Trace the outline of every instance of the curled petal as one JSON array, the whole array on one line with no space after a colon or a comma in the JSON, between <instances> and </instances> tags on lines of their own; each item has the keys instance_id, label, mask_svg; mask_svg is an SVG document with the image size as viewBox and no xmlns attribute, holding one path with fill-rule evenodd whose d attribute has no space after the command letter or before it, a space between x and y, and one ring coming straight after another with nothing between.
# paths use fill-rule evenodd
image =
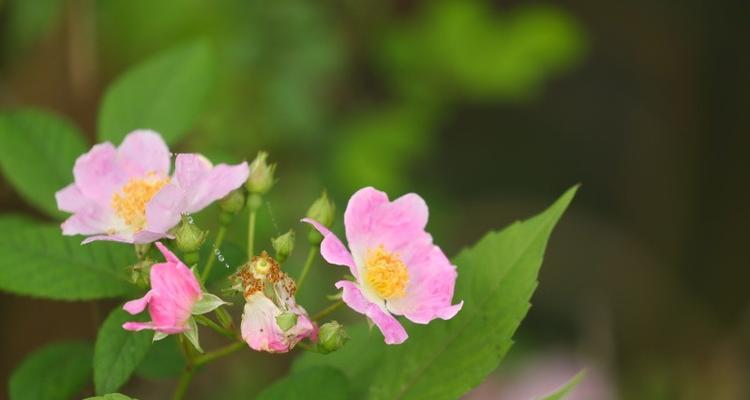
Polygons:
<instances>
[{"instance_id":1,"label":"curled petal","mask_svg":"<svg viewBox=\"0 0 750 400\"><path fill-rule=\"evenodd\" d=\"M130 331L139 331L147 329L155 329L154 323L150 322L127 322L123 324L123 329Z\"/></svg>"},{"instance_id":2,"label":"curled petal","mask_svg":"<svg viewBox=\"0 0 750 400\"><path fill-rule=\"evenodd\" d=\"M132 315L138 314L144 310L148 304L150 300L152 295L152 291L148 291L142 298L129 301L123 305L123 309Z\"/></svg>"},{"instance_id":3,"label":"curled petal","mask_svg":"<svg viewBox=\"0 0 750 400\"><path fill-rule=\"evenodd\" d=\"M399 344L404 342L408 337L407 332L394 316L385 311L378 305L367 300L356 283L349 281L343 280L336 283L336 287L343 290L343 301L351 308L356 311L369 317L381 331L387 344Z\"/></svg>"},{"instance_id":4,"label":"curled petal","mask_svg":"<svg viewBox=\"0 0 750 400\"><path fill-rule=\"evenodd\" d=\"M355 277L359 276L357 268L351 254L336 235L320 223L310 218L305 218L301 221L310 224L324 236L323 241L321 243L320 248L321 254L325 260L332 264L348 266Z\"/></svg>"}]
</instances>

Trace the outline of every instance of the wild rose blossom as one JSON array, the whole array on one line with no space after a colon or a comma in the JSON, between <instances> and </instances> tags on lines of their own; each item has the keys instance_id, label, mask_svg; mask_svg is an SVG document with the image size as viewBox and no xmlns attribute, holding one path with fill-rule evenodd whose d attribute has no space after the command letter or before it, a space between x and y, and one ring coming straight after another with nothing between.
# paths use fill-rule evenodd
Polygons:
<instances>
[{"instance_id":1,"label":"wild rose blossom","mask_svg":"<svg viewBox=\"0 0 750 400\"><path fill-rule=\"evenodd\" d=\"M139 331L145 329L152 329L162 335L181 333L191 330L190 323L192 315L202 314L211 311L225 303L212 294L202 292L201 287L193 272L167 248L161 243L157 241L156 245L165 258L167 262L155 264L151 267L150 274L151 289L142 298L130 301L124 304L123 309L129 313L134 315L144 311L147 306L152 322L126 322L123 326L124 330Z\"/></svg>"},{"instance_id":2,"label":"wild rose blossom","mask_svg":"<svg viewBox=\"0 0 750 400\"><path fill-rule=\"evenodd\" d=\"M246 302L242 316L241 331L242 337L253 350L274 353L284 353L294 348L297 343L306 338L316 339L317 330L304 308L297 304L294 295L296 289L294 281L281 271L278 263L264 251L260 256L253 257L252 261L241 269L234 278L243 291ZM282 326L282 318L286 319L287 326Z\"/></svg>"},{"instance_id":3,"label":"wild rose blossom","mask_svg":"<svg viewBox=\"0 0 750 400\"><path fill-rule=\"evenodd\" d=\"M248 167L245 162L232 166L221 164L214 166L202 156L197 154L180 154L176 157L174 175L170 177L170 151L158 132L139 130L129 133L118 148L107 142L98 144L77 159L73 170L75 182L56 193L58 208L74 214L61 225L64 235L90 235L82 243L98 240L108 240L132 243L149 243L169 235L168 231L178 223L182 214L197 212L241 186L248 178Z\"/></svg>"},{"instance_id":4,"label":"wild rose blossom","mask_svg":"<svg viewBox=\"0 0 750 400\"><path fill-rule=\"evenodd\" d=\"M408 338L407 332L393 315L402 315L415 323L426 324L436 318L450 319L461 309L463 302L451 305L457 272L440 248L432 243L432 237L425 230L428 219L428 209L426 203L419 195L411 193L390 202L386 194L371 187L358 190L350 199L345 214L345 229L350 252L334 234L319 222L306 218L302 220L312 225L324 236L321 246L321 254L328 263L349 267L356 281L342 280L337 282L336 287L343 290L343 301L352 309L367 316L382 331L386 344L400 344Z\"/></svg>"}]
</instances>

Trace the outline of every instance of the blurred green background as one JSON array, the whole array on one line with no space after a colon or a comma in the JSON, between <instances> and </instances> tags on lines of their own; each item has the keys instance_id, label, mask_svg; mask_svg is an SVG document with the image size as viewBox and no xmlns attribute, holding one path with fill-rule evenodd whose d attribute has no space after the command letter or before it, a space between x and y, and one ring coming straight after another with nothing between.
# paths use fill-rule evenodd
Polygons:
<instances>
[{"instance_id":1,"label":"blurred green background","mask_svg":"<svg viewBox=\"0 0 750 400\"><path fill-rule=\"evenodd\" d=\"M261 239L292 229L305 233L298 220L323 188L337 201L339 219L351 192L373 184L394 197L413 190L426 198L431 208L430 231L450 256L488 231L540 211L570 185L582 182L580 193L552 238L532 306L506 364L467 399L524 398L530 385L538 395L586 366L590 373L574 399L750 399L750 264L747 250L750 194L749 127L750 59L746 42L750 32L743 3L566 0L556 3L476 0L389 1L107 0L0 0L0 108L35 106L68 116L94 141L98 105L106 85L127 68L159 52L201 37L210 40L219 66L209 101L192 131L176 150L203 152L215 161L251 159L259 149L267 149L278 166L279 181L259 217ZM2 398L10 371L29 351L61 337L93 339L102 316L92 315L89 304L45 301L0 294L0 369ZM262 386L285 373L292 357L243 352L198 375L190 393L194 398L231 399L252 397ZM171 371L144 371L121 391L139 398L166 398L175 382L153 378ZM318 263L301 303L313 312L324 306L318 294L335 292L331 284L342 271ZM28 205L0 177L0 211L42 216ZM238 222L228 242L244 243L242 222ZM216 210L208 210L198 221L209 228ZM291 273L300 265L306 249L299 245ZM338 320L359 321L352 313L339 312Z\"/></svg>"}]
</instances>

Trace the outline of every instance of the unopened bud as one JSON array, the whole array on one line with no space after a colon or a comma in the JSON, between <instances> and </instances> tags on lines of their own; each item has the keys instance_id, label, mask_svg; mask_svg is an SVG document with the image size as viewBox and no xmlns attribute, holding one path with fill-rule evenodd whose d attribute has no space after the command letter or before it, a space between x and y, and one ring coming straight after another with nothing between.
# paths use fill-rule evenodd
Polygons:
<instances>
[{"instance_id":1,"label":"unopened bud","mask_svg":"<svg viewBox=\"0 0 750 400\"><path fill-rule=\"evenodd\" d=\"M235 214L241 211L245 204L245 194L244 189L240 188L231 192L226 196L218 201L219 206L221 210L230 214Z\"/></svg>"},{"instance_id":2,"label":"unopened bud","mask_svg":"<svg viewBox=\"0 0 750 400\"><path fill-rule=\"evenodd\" d=\"M297 323L298 318L296 314L290 311L286 311L276 316L276 322L279 327L282 331L286 332L293 328Z\"/></svg>"},{"instance_id":3,"label":"unopened bud","mask_svg":"<svg viewBox=\"0 0 750 400\"><path fill-rule=\"evenodd\" d=\"M292 251L294 247L295 235L293 230L289 230L288 232L282 235L275 238L271 239L272 245L276 253L276 258L280 263L284 262Z\"/></svg>"},{"instance_id":4,"label":"unopened bud","mask_svg":"<svg viewBox=\"0 0 750 400\"><path fill-rule=\"evenodd\" d=\"M323 191L320 197L316 199L308 210L306 216L314 220L327 227L331 226L333 222L335 207L334 203L329 199L326 191Z\"/></svg>"},{"instance_id":5,"label":"unopened bud","mask_svg":"<svg viewBox=\"0 0 750 400\"><path fill-rule=\"evenodd\" d=\"M266 161L268 153L261 151L252 162L249 167L250 172L246 185L247 190L251 193L263 195L268 192L274 183L274 173L276 166L276 164L268 165Z\"/></svg>"},{"instance_id":6,"label":"unopened bud","mask_svg":"<svg viewBox=\"0 0 750 400\"><path fill-rule=\"evenodd\" d=\"M193 223L190 222L191 218L183 218L182 222L174 232L177 248L184 253L194 253L198 251L207 237L208 231L204 231L199 228Z\"/></svg>"},{"instance_id":7,"label":"unopened bud","mask_svg":"<svg viewBox=\"0 0 750 400\"><path fill-rule=\"evenodd\" d=\"M317 348L319 352L326 354L337 350L343 347L349 339L349 337L343 326L336 321L331 321L322 325L319 330Z\"/></svg>"}]
</instances>

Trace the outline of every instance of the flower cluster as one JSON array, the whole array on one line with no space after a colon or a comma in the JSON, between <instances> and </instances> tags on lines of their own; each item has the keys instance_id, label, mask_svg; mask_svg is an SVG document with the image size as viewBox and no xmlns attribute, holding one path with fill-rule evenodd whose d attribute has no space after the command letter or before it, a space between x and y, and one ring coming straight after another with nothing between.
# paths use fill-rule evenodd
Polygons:
<instances>
[{"instance_id":1,"label":"flower cluster","mask_svg":"<svg viewBox=\"0 0 750 400\"><path fill-rule=\"evenodd\" d=\"M342 325L335 321L317 325L325 312L312 319L295 298L318 252L328 263L348 267L352 279L340 279L334 286L342 291L336 298L367 318L379 328L387 344L400 344L408 338L407 332L397 317L402 316L416 324L426 324L437 318L450 319L461 309L462 303L452 304L457 270L425 230L429 211L424 200L413 192L391 201L385 193L370 187L359 190L350 199L344 213L344 225L348 248L329 230L335 219L335 206L325 193L314 202L303 221L311 225L309 257L297 282L281 269L294 248L295 235L292 231L271 240L276 256L254 251L254 226L256 213L273 184L276 166L266 164L268 154L261 152L252 163L214 165L200 154L177 154L174 160L174 172L170 175L172 156L161 136L153 131L141 130L128 134L118 148L110 143L98 144L76 161L73 172L75 181L56 194L58 208L72 214L61 226L64 235L85 235L84 244L100 239L135 244L139 260L133 267L133 278L148 289L142 297L125 303L123 308L132 315L148 310L151 320L147 322L126 322L122 328L134 331L150 329L155 331L154 341L173 334L185 335L199 350L198 323L247 344L252 350L276 353L288 352L305 340L310 341L302 347L325 354L340 348L348 338ZM211 251L220 255L219 248L233 217L246 209L248 217L248 261L240 264L230 278L230 287L225 293L239 293L245 302L238 334L230 313L222 307L230 304L204 289L214 258L199 269L199 251L209 233L195 226L190 216L217 201L221 209L220 227ZM153 241L165 262L156 262L149 250ZM179 249L186 264L169 249ZM219 323L207 317L212 312Z\"/></svg>"}]
</instances>

